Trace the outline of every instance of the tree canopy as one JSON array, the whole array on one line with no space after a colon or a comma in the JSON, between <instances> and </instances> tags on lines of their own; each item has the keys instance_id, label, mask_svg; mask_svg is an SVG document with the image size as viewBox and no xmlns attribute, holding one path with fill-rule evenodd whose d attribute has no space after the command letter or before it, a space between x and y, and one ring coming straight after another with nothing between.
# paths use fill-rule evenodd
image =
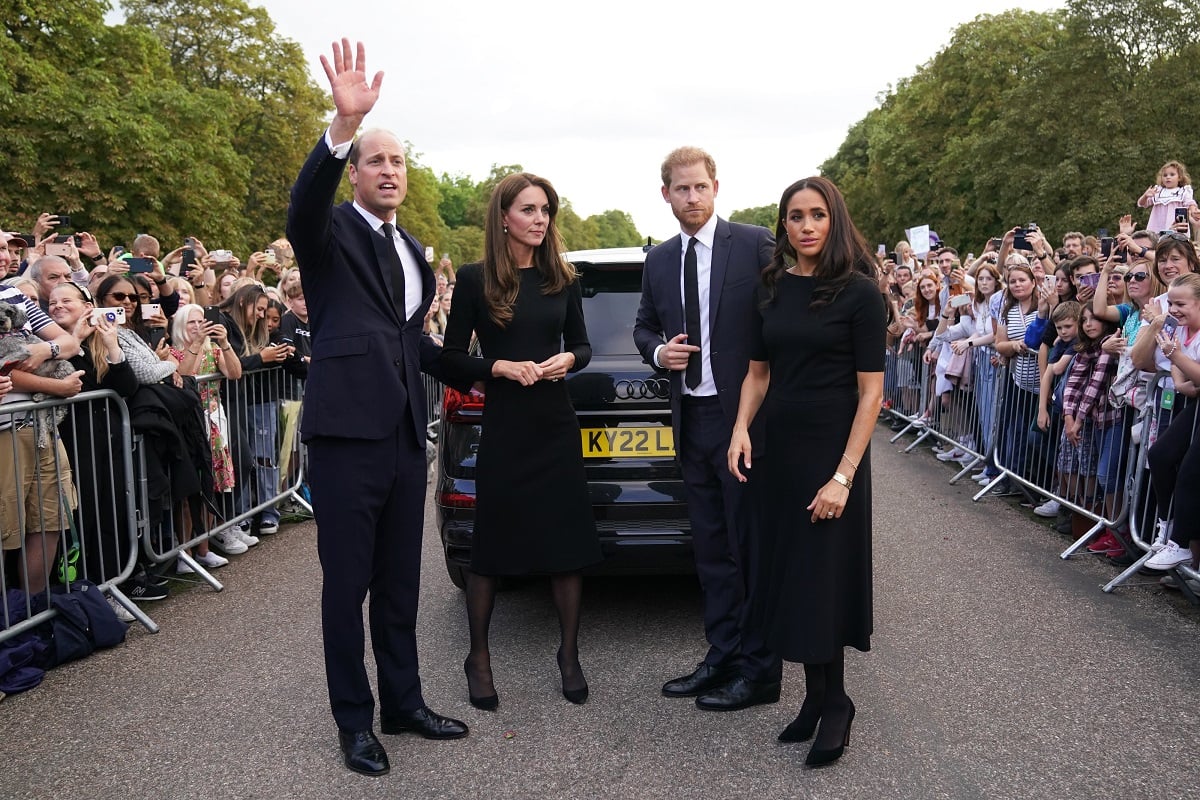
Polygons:
<instances>
[{"instance_id":1,"label":"tree canopy","mask_svg":"<svg viewBox=\"0 0 1200 800\"><path fill-rule=\"evenodd\" d=\"M107 25L108 0L21 0L6 4L0 46L0 156L6 179L0 186L0 225L28 230L40 211L70 213L74 229L96 233L102 244L129 243L140 231L157 235L168 250L193 234L209 245L246 253L261 248L284 231L291 184L325 127L332 106L325 90L310 78L306 57L297 43L279 35L267 12L242 0L121 0L124 22ZM483 218L493 186L521 165L497 165L478 183L464 175L435 175L409 143L409 194L399 213L400 222L421 241L460 263L483 256ZM570 250L641 242L629 214L612 209L582 220L564 197L558 222ZM344 183L338 196L350 196Z\"/></svg>"},{"instance_id":2,"label":"tree canopy","mask_svg":"<svg viewBox=\"0 0 1200 800\"><path fill-rule=\"evenodd\" d=\"M1200 18L1200 5L1192 0L1071 0L1063 10L1041 13L1017 11L981 16L957 28L946 48L883 97L879 106L851 127L837 152L820 169L842 189L858 228L872 241L896 241L908 227L930 223L945 241L965 249L979 248L989 237L1020 224L1036 221L1053 241L1070 230L1115 229L1118 216L1129 212L1144 224L1147 215L1134 204L1167 159L1187 160L1200 144L1200 110L1188 97L1200 77L1200 45L1193 40Z\"/></svg>"}]
</instances>

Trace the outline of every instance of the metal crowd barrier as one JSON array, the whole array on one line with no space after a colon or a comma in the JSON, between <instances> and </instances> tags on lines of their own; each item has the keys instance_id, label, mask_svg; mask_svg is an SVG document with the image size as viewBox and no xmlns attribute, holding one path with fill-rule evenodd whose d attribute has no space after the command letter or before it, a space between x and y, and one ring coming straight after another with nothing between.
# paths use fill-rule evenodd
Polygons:
<instances>
[{"instance_id":1,"label":"metal crowd barrier","mask_svg":"<svg viewBox=\"0 0 1200 800\"><path fill-rule=\"evenodd\" d=\"M72 582L86 578L130 612L148 630L157 632L157 627L118 587L134 570L137 551L136 500L128 488L133 471L130 418L124 401L112 391L102 390L37 402L15 402L3 405L0 423L16 422L0 433L0 457L6 461L8 483L0 488L10 499L17 498L10 512L15 519L0 519L5 537L5 569L0 570L0 642L49 621L58 612L50 608L35 614L33 598L52 583L63 583L69 593ZM9 568L14 567L20 578L10 581ZM33 473L26 482L17 477L27 472Z\"/></svg>"},{"instance_id":2,"label":"metal crowd barrier","mask_svg":"<svg viewBox=\"0 0 1200 800\"><path fill-rule=\"evenodd\" d=\"M1159 500L1150 476L1149 453L1161 435L1173 423L1185 404L1181 395L1172 396L1171 409L1163 408L1168 373L1160 372L1150 379L1145 412L1138 421L1139 426L1131 459L1133 463L1128 484L1128 527L1133 544L1142 551L1141 557L1102 588L1109 593L1124 584L1142 568L1159 546L1165 543L1156 525L1159 518ZM1200 581L1200 572L1185 564L1176 568L1176 580L1181 591L1194 603L1200 604L1200 600L1181 577ZM1195 448L1200 432L1199 415L1191 419L1190 441ZM1167 501L1168 509L1164 519L1173 519L1175 511L1172 499ZM1200 403L1200 397L1186 402L1194 404Z\"/></svg>"},{"instance_id":3,"label":"metal crowd barrier","mask_svg":"<svg viewBox=\"0 0 1200 800\"><path fill-rule=\"evenodd\" d=\"M1149 473L1147 454L1160 433L1167 429L1184 400L1180 395L1175 410L1163 409L1162 373L1154 378L1144 414L1127 405L1103 426L1090 418L1081 426L1075 442L1064 436L1062 416L1053 410L1052 395L1047 396L1045 429L1039 423L1039 394L1020 387L1013 378L1012 364L992 368L992 347L975 348L973 381L960 383L941 393L937 392L935 367L924 363L920 349L900 353L890 348L885 369L885 413L895 420L893 442L910 433L917 434L904 453L931 439L960 450L962 467L950 480L951 484L986 459L996 473L972 498L978 502L1003 480L1023 491L1035 505L1055 501L1064 514L1077 515L1086 527L1060 556L1065 559L1077 554L1107 528L1121 533L1112 549L1141 557L1102 589L1110 592L1136 574L1162 542L1156 540L1157 503ZM1200 579L1200 573L1186 564L1177 567L1177 582L1190 601L1200 603L1183 578ZM1193 416L1191 441L1196 443L1200 428Z\"/></svg>"},{"instance_id":4,"label":"metal crowd barrier","mask_svg":"<svg viewBox=\"0 0 1200 800\"><path fill-rule=\"evenodd\" d=\"M202 454L212 472L201 471L201 481L213 481L219 463L231 466L234 478L232 488L219 491L215 485L199 485L199 493L182 499L174 497L170 484L164 497L149 485L154 471L147 459L149 450L144 443L137 449L139 469L137 490L143 552L148 560L158 565L180 561L217 592L224 586L190 554L190 549L238 525L253 534L257 529L256 521L279 520L279 504L290 499L311 513L312 509L304 492L306 450L299 441L299 429L303 382L277 366L245 373L234 382L218 374L197 377L199 422L205 448ZM224 452L213 453L211 430L218 428Z\"/></svg>"},{"instance_id":5,"label":"metal crowd barrier","mask_svg":"<svg viewBox=\"0 0 1200 800\"><path fill-rule=\"evenodd\" d=\"M444 384L427 374L422 373L428 419L426 428L427 440L431 443L436 443L440 429L441 411L444 390Z\"/></svg>"}]
</instances>

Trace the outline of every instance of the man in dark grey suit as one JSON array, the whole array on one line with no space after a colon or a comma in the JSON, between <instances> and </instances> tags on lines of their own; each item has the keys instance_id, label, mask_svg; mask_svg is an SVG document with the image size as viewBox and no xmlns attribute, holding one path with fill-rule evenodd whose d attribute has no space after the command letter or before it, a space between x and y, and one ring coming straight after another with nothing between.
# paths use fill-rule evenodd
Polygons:
<instances>
[{"instance_id":1,"label":"man in dark grey suit","mask_svg":"<svg viewBox=\"0 0 1200 800\"><path fill-rule=\"evenodd\" d=\"M386 753L373 732L374 702L364 663L363 601L369 592L371 640L378 671L381 731L386 734L410 732L435 740L466 736L465 724L434 713L424 703L419 680L415 634L426 480L425 437L426 412L421 372L435 370L440 349L421 332L434 292L435 280L418 241L394 223L407 189L405 147L389 131L367 131L351 146L358 128L378 98L382 72L367 85L364 48L359 43L355 62L347 39L333 46L333 63L322 57L337 110L329 129L308 158L292 190L287 230L300 268L311 321L312 351L301 432L309 450L310 483L318 530L317 546L324 578L321 601L325 664L330 701L346 766L361 774L382 775L390 769ZM333 199L347 165L355 201L333 206Z\"/></svg>"},{"instance_id":2,"label":"man in dark grey suit","mask_svg":"<svg viewBox=\"0 0 1200 800\"><path fill-rule=\"evenodd\" d=\"M680 224L681 234L655 247L645 258L643 292L633 335L640 352L650 365L670 370L673 433L686 487L695 561L704 596L704 625L710 651L695 671L663 685L664 696L695 697L698 708L725 712L779 700L782 663L746 625L746 603L755 565L754 539L746 495L752 484L741 484L728 472L726 456L749 358L747 328L751 324L755 288L775 249L772 235L764 228L728 222L713 215L718 186L715 163L705 151L689 147L673 150L662 164L663 195ZM761 425L751 430L756 457L763 447Z\"/></svg>"}]
</instances>

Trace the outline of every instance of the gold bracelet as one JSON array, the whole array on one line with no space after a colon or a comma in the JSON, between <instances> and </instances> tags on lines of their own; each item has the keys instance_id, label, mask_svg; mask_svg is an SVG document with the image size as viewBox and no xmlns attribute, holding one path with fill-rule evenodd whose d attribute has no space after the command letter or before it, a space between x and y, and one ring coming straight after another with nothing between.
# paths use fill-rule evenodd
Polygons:
<instances>
[{"instance_id":1,"label":"gold bracelet","mask_svg":"<svg viewBox=\"0 0 1200 800\"><path fill-rule=\"evenodd\" d=\"M853 481L849 478L840 472L835 472L832 479L845 487L849 490L852 489Z\"/></svg>"},{"instance_id":2,"label":"gold bracelet","mask_svg":"<svg viewBox=\"0 0 1200 800\"><path fill-rule=\"evenodd\" d=\"M842 455L843 459L848 463L857 471L859 464L854 461L849 457L847 453L844 452Z\"/></svg>"}]
</instances>

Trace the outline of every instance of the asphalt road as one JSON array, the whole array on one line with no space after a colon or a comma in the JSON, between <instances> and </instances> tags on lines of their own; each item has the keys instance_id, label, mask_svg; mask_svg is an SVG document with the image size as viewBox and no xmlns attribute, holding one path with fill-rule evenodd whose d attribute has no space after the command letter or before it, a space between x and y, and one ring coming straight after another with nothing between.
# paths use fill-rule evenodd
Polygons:
<instances>
[{"instance_id":1,"label":"asphalt road","mask_svg":"<svg viewBox=\"0 0 1200 800\"><path fill-rule=\"evenodd\" d=\"M1113 569L1089 556L1060 561L1065 540L1006 500L971 503L967 490L946 485L951 473L925 451L901 455L880 430L874 441L876 632L871 653L847 652L847 686L858 707L851 746L839 764L819 771L802 768L808 745L777 745L775 735L795 714L803 695L803 671L787 664L781 702L730 714L701 713L688 701L660 697L660 683L690 670L703 653L699 590L691 578L590 579L586 582L582 659L593 692L585 707L570 706L558 693L556 623L545 585L532 582L501 594L493 625L493 663L502 707L492 714L469 707L461 667L467 640L462 597L445 576L431 512L426 534L423 596L419 624L425 697L433 709L469 722L472 735L454 743L385 736L393 771L381 780L356 776L342 768L326 700L319 636L319 575L313 523L287 527L219 573L225 592L192 585L148 609L163 629L155 636L135 627L124 645L49 673L41 688L0 702L0 798L676 798L989 798L1196 797L1200 792L1195 732L1200 726L1200 614L1153 584L1100 592Z\"/></svg>"}]
</instances>

